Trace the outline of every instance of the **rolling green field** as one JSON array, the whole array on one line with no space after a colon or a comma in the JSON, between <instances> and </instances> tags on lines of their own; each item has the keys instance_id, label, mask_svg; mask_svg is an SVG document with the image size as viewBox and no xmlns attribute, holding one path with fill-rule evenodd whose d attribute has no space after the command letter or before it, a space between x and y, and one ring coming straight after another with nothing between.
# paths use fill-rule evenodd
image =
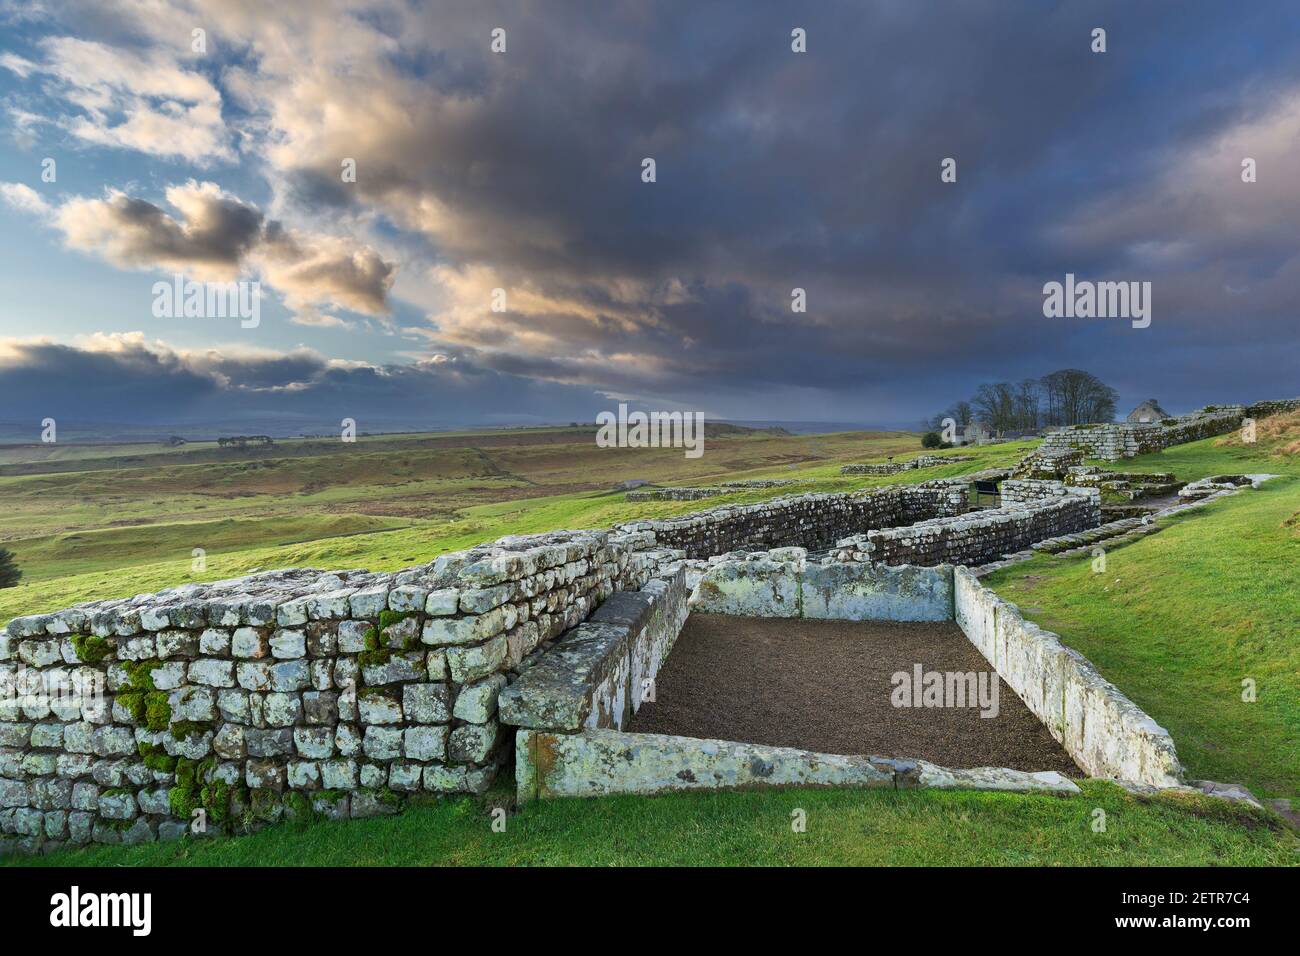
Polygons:
<instances>
[{"instance_id":1,"label":"rolling green field","mask_svg":"<svg viewBox=\"0 0 1300 956\"><path fill-rule=\"evenodd\" d=\"M854 489L958 474L1017 461L1034 442L963 449L977 460L883 478L841 477L841 464L920 454L919 435L899 433L847 433L803 436L735 430L709 437L703 459L686 460L678 449L596 449L591 428L361 438L355 445L307 439L264 449L101 447L84 454L0 449L0 543L14 551L26 575L21 586L0 591L0 618L278 567L395 569L507 534L608 525L635 517L671 515L792 492ZM514 804L508 779L483 798L431 801L398 817L344 822L293 822L240 838L123 848L93 847L20 862L84 865L432 864L483 865L731 864L1300 865L1300 842L1277 816L1195 796L1136 797L1106 783L1086 782L1081 797L950 792L804 791L702 794L544 802L513 811L504 834L491 832L489 810ZM1263 433L1257 445L1213 438L1122 464L1125 470L1173 471L1186 480L1220 473L1269 472L1285 477L1167 521L1163 531L1112 552L1104 574L1093 574L1091 558L1041 557L998 573L989 583L1096 663L1104 675L1171 731L1190 776L1246 784L1262 796L1300 796L1300 462L1293 449L1300 425ZM628 503L615 486L628 478L687 485L756 477L794 478L802 484L693 502ZM808 810L808 833L791 833L790 812ZM1258 701L1241 701L1241 680L1256 680ZM1094 808L1107 811L1106 833L1090 828ZM206 568L192 569L193 548L206 551Z\"/></svg>"},{"instance_id":2,"label":"rolling green field","mask_svg":"<svg viewBox=\"0 0 1300 956\"><path fill-rule=\"evenodd\" d=\"M789 492L855 489L914 479L839 476L841 463L919 454L919 436L903 433L844 433L801 436L733 429L707 441L703 458L687 460L679 449L604 449L596 447L591 428L476 433L462 436L428 435L375 437L350 444L310 440L287 442L282 449L221 449L222 460L208 461L214 447L160 448L156 454L67 459L85 470L44 474L5 475L0 467L0 543L14 552L25 576L18 587L0 591L0 619L52 610L93 598L130 596L192 581L218 580L262 569L298 566L387 570L428 562L437 555L508 535L567 528L605 527L631 518L682 514L730 501L755 501ZM628 503L615 486L628 479L690 484L753 477L795 478L801 485L739 493L701 502ZM925 470L923 477L938 477L1016 461L1029 446L1015 443L978 449L978 460ZM202 547L207 566L194 571L192 551Z\"/></svg>"}]
</instances>

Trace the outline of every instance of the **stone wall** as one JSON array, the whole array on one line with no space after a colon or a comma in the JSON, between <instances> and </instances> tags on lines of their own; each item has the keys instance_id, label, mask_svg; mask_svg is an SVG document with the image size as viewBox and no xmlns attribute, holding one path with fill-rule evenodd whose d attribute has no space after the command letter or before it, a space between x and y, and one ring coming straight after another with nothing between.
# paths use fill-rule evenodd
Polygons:
<instances>
[{"instance_id":1,"label":"stone wall","mask_svg":"<svg viewBox=\"0 0 1300 956\"><path fill-rule=\"evenodd\" d=\"M857 561L891 565L983 564L1023 549L1040 540L1097 527L1101 524L1100 492L1096 489L1069 488L1056 482L1018 481L1003 481L1003 507L954 517L921 521L911 526L874 530L838 541L835 556L840 561Z\"/></svg>"},{"instance_id":2,"label":"stone wall","mask_svg":"<svg viewBox=\"0 0 1300 956\"><path fill-rule=\"evenodd\" d=\"M1022 619L1019 610L982 585L967 568L955 569L955 619L972 642L1079 765L1092 776L1108 777L1162 788L1182 785L1183 773L1170 734L1102 677L1086 658L1062 644L1058 636Z\"/></svg>"},{"instance_id":3,"label":"stone wall","mask_svg":"<svg viewBox=\"0 0 1300 956\"><path fill-rule=\"evenodd\" d=\"M827 549L846 536L877 528L909 524L928 518L962 513L967 508L967 483L957 480L943 480L851 494L823 493L778 497L757 504L724 506L676 518L630 522L617 526L615 531L649 535L657 547L683 550L689 558L704 558L743 549L764 550L774 547L797 546L813 550Z\"/></svg>"},{"instance_id":4,"label":"stone wall","mask_svg":"<svg viewBox=\"0 0 1300 956\"><path fill-rule=\"evenodd\" d=\"M803 549L790 548L712 564L697 584L691 599L694 612L753 617L853 620L928 621L952 620L953 613L951 566L898 568L854 562L808 562Z\"/></svg>"},{"instance_id":5,"label":"stone wall","mask_svg":"<svg viewBox=\"0 0 1300 956\"><path fill-rule=\"evenodd\" d=\"M1259 402L1248 406L1246 410L1246 417L1259 418L1300 409L1300 398L1285 400L1275 400Z\"/></svg>"},{"instance_id":6,"label":"stone wall","mask_svg":"<svg viewBox=\"0 0 1300 956\"><path fill-rule=\"evenodd\" d=\"M663 500L697 500L720 496L728 493L726 489L719 487L667 487L663 488L644 489L626 492L625 499L630 502L637 502Z\"/></svg>"},{"instance_id":7,"label":"stone wall","mask_svg":"<svg viewBox=\"0 0 1300 956\"><path fill-rule=\"evenodd\" d=\"M497 699L510 674L528 663L540 647L581 622L612 592L642 586L678 554L651 550L649 536L583 531L508 538L396 573L293 571L271 572L214 584L189 585L135 598L84 604L62 612L18 618L0 633L0 830L28 850L42 843L135 842L179 836L199 815L209 832L240 830L313 810L334 818L394 812L410 793L480 792L489 785L511 747L497 723Z\"/></svg>"},{"instance_id":8,"label":"stone wall","mask_svg":"<svg viewBox=\"0 0 1300 956\"><path fill-rule=\"evenodd\" d=\"M973 460L973 456L958 455L952 456L921 455L909 461L865 464L850 464L841 467L841 475L892 475L905 471L932 467Z\"/></svg>"},{"instance_id":9,"label":"stone wall","mask_svg":"<svg viewBox=\"0 0 1300 956\"><path fill-rule=\"evenodd\" d=\"M1076 448L1039 448L1028 454L1017 465L1013 473L1018 477L1036 479L1062 479L1067 475L1072 467L1081 466L1083 461L1083 452Z\"/></svg>"},{"instance_id":10,"label":"stone wall","mask_svg":"<svg viewBox=\"0 0 1300 956\"><path fill-rule=\"evenodd\" d=\"M1040 453L1074 448L1082 451L1085 457L1112 461L1155 452L1170 446L1226 433L1239 427L1247 411L1242 405L1210 407L1160 423L1141 424L1115 423L1077 425L1061 429L1046 436L1039 448Z\"/></svg>"}]
</instances>

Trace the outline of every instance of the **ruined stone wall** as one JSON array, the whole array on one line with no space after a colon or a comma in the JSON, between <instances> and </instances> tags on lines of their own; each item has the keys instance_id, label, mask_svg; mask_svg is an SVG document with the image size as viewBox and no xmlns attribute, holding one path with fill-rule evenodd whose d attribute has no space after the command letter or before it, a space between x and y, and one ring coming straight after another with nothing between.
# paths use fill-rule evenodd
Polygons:
<instances>
[{"instance_id":1,"label":"ruined stone wall","mask_svg":"<svg viewBox=\"0 0 1300 956\"><path fill-rule=\"evenodd\" d=\"M846 536L870 529L903 525L938 516L959 514L967 508L967 482L960 480L939 480L919 484L852 494L825 493L778 497L758 504L719 507L677 518L631 522L616 527L621 532L650 534L656 547L683 550L688 558L703 558L742 549L763 550L773 547L798 546L813 550L827 549Z\"/></svg>"},{"instance_id":2,"label":"ruined stone wall","mask_svg":"<svg viewBox=\"0 0 1300 956\"><path fill-rule=\"evenodd\" d=\"M1006 508L1023 505L1031 506L1062 499L1072 495L1099 499L1099 494L1086 492L1080 489L1068 486L1060 481L1051 479L1010 479L1002 482L1000 488L1002 507Z\"/></svg>"},{"instance_id":3,"label":"ruined stone wall","mask_svg":"<svg viewBox=\"0 0 1300 956\"><path fill-rule=\"evenodd\" d=\"M1064 478L1072 468L1081 466L1084 458L1083 452L1076 448L1057 449L1041 447L1029 453L1017 464L1014 473L1017 477L1035 479L1058 480Z\"/></svg>"},{"instance_id":4,"label":"ruined stone wall","mask_svg":"<svg viewBox=\"0 0 1300 956\"><path fill-rule=\"evenodd\" d=\"M906 471L933 467L972 460L973 456L949 456L921 455L914 459L902 462L894 462L844 465L841 469L841 474L850 475L860 474L871 475L892 475Z\"/></svg>"},{"instance_id":5,"label":"ruined stone wall","mask_svg":"<svg viewBox=\"0 0 1300 956\"><path fill-rule=\"evenodd\" d=\"M1003 508L923 521L911 526L873 530L838 542L835 558L844 561L859 561L889 565L983 564L1023 549L1042 539L1098 527L1101 521L1100 492L1096 489L1069 489L1057 482L1005 481L1003 486ZM1009 501L1007 486L1011 485Z\"/></svg>"},{"instance_id":6,"label":"ruined stone wall","mask_svg":"<svg viewBox=\"0 0 1300 956\"><path fill-rule=\"evenodd\" d=\"M630 502L637 502L663 500L697 500L720 496L728 493L726 489L719 487L671 487L638 490L626 492L625 499Z\"/></svg>"},{"instance_id":7,"label":"ruined stone wall","mask_svg":"<svg viewBox=\"0 0 1300 956\"><path fill-rule=\"evenodd\" d=\"M955 569L955 619L970 640L1079 765L1092 776L1107 777L1163 788L1182 785L1184 774L1169 733L1103 678L1091 663L1074 650L1063 645L1058 636L1024 620L1016 606L1002 600L965 568Z\"/></svg>"},{"instance_id":8,"label":"ruined stone wall","mask_svg":"<svg viewBox=\"0 0 1300 956\"><path fill-rule=\"evenodd\" d=\"M1275 400L1259 402L1248 406L1246 410L1247 417L1260 418L1276 414L1293 411L1300 409L1300 398L1285 400Z\"/></svg>"},{"instance_id":9,"label":"ruined stone wall","mask_svg":"<svg viewBox=\"0 0 1300 956\"><path fill-rule=\"evenodd\" d=\"M1113 461L1159 451L1167 447L1229 432L1240 426L1246 410L1242 405L1211 407L1161 423L1140 424L1116 423L1076 425L1046 435L1039 449L1040 453L1074 448L1082 451L1085 457Z\"/></svg>"},{"instance_id":10,"label":"ruined stone wall","mask_svg":"<svg viewBox=\"0 0 1300 956\"><path fill-rule=\"evenodd\" d=\"M497 719L497 697L511 674L538 648L588 617L610 592L641 586L675 555L650 550L649 536L583 531L511 538L442 557L427 565L393 573L285 571L82 605L64 611L14 619L0 634L0 831L25 850L49 843L131 843L178 836L198 818L210 833L239 830L312 811L336 818L394 812L410 794L483 791L510 751Z\"/></svg>"}]
</instances>

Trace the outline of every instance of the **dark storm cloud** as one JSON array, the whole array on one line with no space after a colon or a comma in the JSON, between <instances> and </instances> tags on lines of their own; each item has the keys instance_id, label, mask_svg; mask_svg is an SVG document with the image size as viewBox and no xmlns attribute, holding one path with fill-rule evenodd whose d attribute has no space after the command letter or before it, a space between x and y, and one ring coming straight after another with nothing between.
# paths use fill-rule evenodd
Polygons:
<instances>
[{"instance_id":1,"label":"dark storm cloud","mask_svg":"<svg viewBox=\"0 0 1300 956\"><path fill-rule=\"evenodd\" d=\"M1180 358L1208 348L1227 356L1295 356L1293 312L1298 280L1295 203L1250 216L1235 153L1216 166L1203 155L1216 141L1264 152L1269 129L1300 131L1298 35L1276 30L1294 15L1281 3L1229 8L1217 3L1076 5L988 2L957 5L832 3L794 12L786 5L613 4L590 9L487 4L417 20L402 35L403 50L432 45L448 51L417 80L394 74L387 89L402 109L302 135L314 148L286 161L299 182L328 182L344 142L361 155L355 203L375 206L430 238L454 269L481 264L504 286L525 285L556 305L493 316L473 286L470 314L431 316L447 340L481 351L481 362L510 371L699 401L763 389L821 389L830 400L870 389L888 394L900 415L948 399L912 393L918 381L959 396L981 379L1024 376L1071 364L1134 383L1135 395L1177 384ZM1143 333L1043 319L1041 287L1069 270L1086 277L1148 279L1156 286L1156 325ZM1217 373L1223 387L1253 394L1259 371L1226 362ZM490 54L483 36L497 22L508 27L507 55ZM790 27L807 28L809 53L789 52ZM809 314L790 314L790 289L808 290ZM1275 164L1259 198L1293 180ZM679 281L689 301L666 301L660 291L667 280ZM1108 29L1108 53L1090 52L1090 30ZM656 158L658 183L640 183L640 160ZM939 162L957 158L958 183L940 182ZM1269 386L1295 391L1278 361ZM606 361L609 355L642 356L641 363ZM1138 371L1131 352L1153 357Z\"/></svg>"},{"instance_id":2,"label":"dark storm cloud","mask_svg":"<svg viewBox=\"0 0 1300 956\"><path fill-rule=\"evenodd\" d=\"M439 423L448 425L502 421L590 420L610 403L586 389L533 380L474 366L464 357L443 357L410 365L377 366L335 363L305 349L284 355L222 352L179 353L136 334L98 341L84 348L48 343L10 343L0 355L0 394L7 396L0 421L10 426L52 417L62 426L82 423L175 424L245 420L300 420L321 427L352 416L362 429L379 420L386 425Z\"/></svg>"},{"instance_id":3,"label":"dark storm cloud","mask_svg":"<svg viewBox=\"0 0 1300 956\"><path fill-rule=\"evenodd\" d=\"M700 3L675 2L407 4L394 1L366 5L252 8L198 3L213 32L239 53L234 98L250 118L248 156L258 158L284 206L305 216L379 222L418 252L402 268L427 270L446 295L427 307L431 347L460 358L468 371L618 392L737 417L912 420L969 393L980 380L1026 378L1060 367L1085 367L1117 386L1126 402L1157 395L1169 408L1297 393L1296 304L1300 298L1300 193L1294 188L1300 137L1300 23L1291 0L1229 5L1216 0L1061 2ZM1043 318L1041 287L1071 271L1083 278L1151 281L1153 326ZM394 279L387 263L327 256L291 276L312 287L341 282L371 301ZM329 370L320 377L372 395L398 387L402 373ZM237 219L217 229L214 255L240 240ZM512 296L506 313L489 311L489 291L501 286ZM1242 157L1259 159L1259 182L1241 183ZM790 52L791 28L807 30L808 53ZM940 160L957 159L957 183L940 182ZM807 290L807 314L790 312L792 288ZM1107 53L1089 50L1093 27L1107 29ZM509 51L491 53L489 34L505 27ZM642 158L657 160L657 183L640 182ZM340 183L342 159L356 160L356 183Z\"/></svg>"}]
</instances>

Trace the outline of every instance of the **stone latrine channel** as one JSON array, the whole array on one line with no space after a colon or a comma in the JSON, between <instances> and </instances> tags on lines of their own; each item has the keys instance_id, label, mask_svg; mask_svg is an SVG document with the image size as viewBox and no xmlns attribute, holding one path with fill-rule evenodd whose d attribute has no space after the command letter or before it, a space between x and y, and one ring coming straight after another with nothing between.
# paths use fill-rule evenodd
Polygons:
<instances>
[{"instance_id":1,"label":"stone latrine channel","mask_svg":"<svg viewBox=\"0 0 1300 956\"><path fill-rule=\"evenodd\" d=\"M975 612L993 598L948 566L1026 547L1035 540L1097 526L1098 492L1047 482L1003 482L1003 508L966 514L967 482L947 480L850 495L805 495L598 530L510 537L398 572L290 570L190 586L14 619L0 633L0 821L4 847L27 851L67 843L126 843L243 831L307 813L338 818L394 813L415 794L481 793L513 765L520 796L647 788L610 780L600 767L639 767L644 780L688 770L701 785L843 783L1024 786L1033 789L1070 790L1066 776L1013 769L994 774L915 761L799 752L776 759L759 744L664 736L652 748L629 730L684 626L693 592L698 613L750 614L746 604L709 606L709 594L767 588L788 619L940 621L961 628L1083 771L1157 782L1156 757L1132 756L1139 747L1071 738L1079 714L1122 737L1136 716L1111 701L1101 682L1078 678L1073 657L1004 611ZM825 561L809 561L804 551L770 552L760 561L726 554L761 544L827 550ZM1048 665L1061 673L1059 695L1028 687ZM682 762L686 753L704 755L715 771ZM654 765L627 760L629 746ZM755 573L778 567L770 581Z\"/></svg>"}]
</instances>

